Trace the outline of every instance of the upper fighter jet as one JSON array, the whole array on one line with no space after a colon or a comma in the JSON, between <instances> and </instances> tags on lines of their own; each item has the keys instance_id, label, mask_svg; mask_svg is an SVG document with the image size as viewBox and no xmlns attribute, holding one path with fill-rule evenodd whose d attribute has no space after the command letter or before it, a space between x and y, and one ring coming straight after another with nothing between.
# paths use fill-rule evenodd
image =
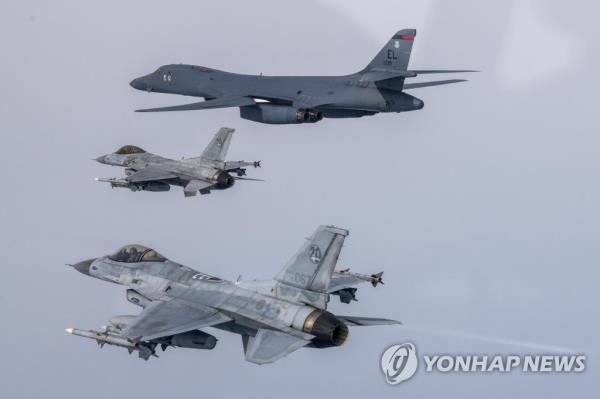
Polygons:
<instances>
[{"instance_id":1,"label":"upper fighter jet","mask_svg":"<svg viewBox=\"0 0 600 399\"><path fill-rule=\"evenodd\" d=\"M397 32L368 65L359 72L343 76L272 76L236 74L200 66L176 64L162 66L152 73L135 79L129 84L136 89L151 92L167 93L198 97L203 97L206 101L167 107L137 110L143 112L197 110L232 107L239 107L241 118L268 124L287 124L310 123L320 121L323 117L332 118L360 117L381 112L404 112L422 109L425 103L421 100L402 91L405 90L465 81L460 79L413 83L405 83L405 79L415 77L420 74L463 72L474 72L467 70L407 70L416 30L406 29Z\"/></svg>"},{"instance_id":2,"label":"upper fighter jet","mask_svg":"<svg viewBox=\"0 0 600 399\"><path fill-rule=\"evenodd\" d=\"M151 356L156 356L155 349L159 344L164 351L169 346L202 349L213 349L217 341L215 337L201 330L209 326L241 335L246 360L258 364L273 362L302 347L327 348L341 345L347 340L349 326L400 324L393 320L376 318L334 315L326 310L330 294L340 295L342 302L348 303L357 289L352 287L364 281L377 285L381 280L381 273L369 276L352 273L347 270L334 271L341 249L349 231L331 226L320 226L274 279L245 282L230 282L203 273L165 258L154 250L138 245L125 246L113 254L83 261L69 266L86 275L125 286L127 300L144 308L137 316L115 316L99 331L68 328L68 333L94 339L101 346L108 344L127 348L130 353L137 350L140 358L147 360ZM345 301L342 292L350 293L351 298Z\"/></svg>"},{"instance_id":3,"label":"upper fighter jet","mask_svg":"<svg viewBox=\"0 0 600 399\"><path fill-rule=\"evenodd\" d=\"M170 191L170 185L178 185L183 187L185 196L195 196L198 191L202 194L207 194L214 189L227 189L234 185L235 180L259 180L240 177L246 174L246 166L260 167L260 161L249 162L243 161L224 161L235 129L221 128L215 135L200 157L177 160L169 159L155 154L149 153L136 146L128 145L122 147L114 153L100 156L95 160L108 165L125 167L126 177L121 179L113 178L97 178L96 180L110 183L112 187L120 187L129 188L133 191L143 190L148 191ZM232 177L229 172L234 173L239 177Z\"/></svg>"}]
</instances>

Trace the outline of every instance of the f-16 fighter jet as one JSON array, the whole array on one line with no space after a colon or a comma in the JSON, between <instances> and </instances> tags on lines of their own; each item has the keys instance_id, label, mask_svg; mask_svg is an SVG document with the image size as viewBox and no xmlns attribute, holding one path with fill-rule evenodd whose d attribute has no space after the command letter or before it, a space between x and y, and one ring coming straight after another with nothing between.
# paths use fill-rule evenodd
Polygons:
<instances>
[{"instance_id":1,"label":"f-16 fighter jet","mask_svg":"<svg viewBox=\"0 0 600 399\"><path fill-rule=\"evenodd\" d=\"M164 351L168 347L213 349L218 339L202 330L211 327L241 335L246 361L258 364L271 363L302 347L325 348L340 346L346 341L350 326L362 326L400 324L393 320L377 318L334 315L326 310L330 293L336 293L365 281L371 282L374 286L381 281L381 274L366 276L343 271L333 272L348 231L331 226L320 226L274 279L245 282L230 282L198 271L170 260L151 249L138 245L127 245L111 255L82 261L71 266L83 274L127 287L127 300L144 308L137 316L116 316L99 331L68 328L66 332L96 340L99 345L109 344L127 348L129 352L138 351L139 357L146 360L155 355L155 348L160 345Z\"/></svg>"},{"instance_id":2,"label":"f-16 fighter jet","mask_svg":"<svg viewBox=\"0 0 600 399\"><path fill-rule=\"evenodd\" d=\"M129 188L133 191L169 191L171 185L182 186L186 197L195 196L199 192L203 194L209 194L211 190L219 189L220 190L232 187L236 180L248 180L259 181L261 180L240 177L246 175L246 166L260 167L260 161L249 162L243 161L224 161L235 129L221 128L215 135L200 157L177 160L169 159L155 154L149 153L136 146L128 145L122 147L114 153L97 157L96 161L108 165L125 167L126 178L97 178L96 180L109 183L113 187ZM233 177L230 173L235 173L238 177Z\"/></svg>"},{"instance_id":3,"label":"f-16 fighter jet","mask_svg":"<svg viewBox=\"0 0 600 399\"><path fill-rule=\"evenodd\" d=\"M268 124L285 124L314 123L324 118L344 118L359 117L384 112L406 112L423 108L423 101L402 91L465 81L456 79L414 83L405 83L405 78L413 78L420 74L429 74L463 72L474 72L469 70L409 70L408 65L416 30L406 29L396 33L365 68L353 74L341 76L270 76L237 74L199 66L179 64L163 65L153 73L134 79L130 84L133 88L144 91L202 97L206 100L189 104L137 110L143 112L197 110L232 107L239 107L241 118Z\"/></svg>"}]
</instances>

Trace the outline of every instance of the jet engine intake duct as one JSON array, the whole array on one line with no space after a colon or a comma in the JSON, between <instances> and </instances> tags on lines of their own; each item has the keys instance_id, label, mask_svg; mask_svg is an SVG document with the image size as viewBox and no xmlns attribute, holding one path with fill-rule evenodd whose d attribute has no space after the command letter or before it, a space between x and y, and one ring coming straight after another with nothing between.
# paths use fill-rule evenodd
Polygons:
<instances>
[{"instance_id":1,"label":"jet engine intake duct","mask_svg":"<svg viewBox=\"0 0 600 399\"><path fill-rule=\"evenodd\" d=\"M224 189L229 188L233 186L235 182L235 178L231 176L228 172L224 171L222 171L217 174L216 178L217 184L216 182L216 187L219 189Z\"/></svg>"},{"instance_id":2,"label":"jet engine intake duct","mask_svg":"<svg viewBox=\"0 0 600 399\"><path fill-rule=\"evenodd\" d=\"M142 307L144 308L148 305L149 305L151 301L147 298L136 291L132 289L128 289L126 292L126 298L129 302Z\"/></svg>"},{"instance_id":3,"label":"jet engine intake duct","mask_svg":"<svg viewBox=\"0 0 600 399\"><path fill-rule=\"evenodd\" d=\"M346 325L332 314L326 311L317 309L310 313L304 322L303 331L309 334L316 335L312 342L313 347L322 348L337 346L341 346L346 341L349 331Z\"/></svg>"},{"instance_id":4,"label":"jet engine intake duct","mask_svg":"<svg viewBox=\"0 0 600 399\"><path fill-rule=\"evenodd\" d=\"M294 107L285 105L263 104L240 107L240 118L268 124L289 124L312 123L319 121L324 117L320 110Z\"/></svg>"}]
</instances>

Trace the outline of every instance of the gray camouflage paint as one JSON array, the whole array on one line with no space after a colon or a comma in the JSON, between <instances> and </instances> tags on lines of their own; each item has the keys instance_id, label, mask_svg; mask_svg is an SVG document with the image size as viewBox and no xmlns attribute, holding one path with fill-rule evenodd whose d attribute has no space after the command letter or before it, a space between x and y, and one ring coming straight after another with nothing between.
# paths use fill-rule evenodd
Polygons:
<instances>
[{"instance_id":1,"label":"gray camouflage paint","mask_svg":"<svg viewBox=\"0 0 600 399\"><path fill-rule=\"evenodd\" d=\"M123 316L113 319L112 324L119 332L117 339L127 339L121 346L132 348L131 343L144 345L144 351L138 346L140 357L146 358L154 353L151 341L196 330L198 325L220 328L245 336L246 360L259 364L272 362L300 347L314 344L314 339L321 339L318 332L313 333L312 328L318 321L314 315L321 315L327 308L330 281L336 289L352 286L371 279L361 275L352 275L347 271L333 272L348 231L331 226L320 226L275 279L254 281L247 283L234 283L205 274L165 258L148 248L140 246L125 246L113 255L86 260L73 265L76 270L92 277L128 287L128 300L143 307L144 311L136 318ZM342 324L358 325L397 324L392 320L338 316ZM102 343L101 333L91 331L94 339ZM324 255L315 258L315 248ZM342 283L336 284L335 279L343 279ZM135 254L129 255L132 247ZM296 279L297 275L303 276L300 280ZM146 259L148 253L154 255ZM142 298L132 301L132 297ZM74 329L67 329L72 334Z\"/></svg>"},{"instance_id":2,"label":"gray camouflage paint","mask_svg":"<svg viewBox=\"0 0 600 399\"><path fill-rule=\"evenodd\" d=\"M183 186L185 197L194 196L198 193L207 194L214 189L226 189L232 187L236 180L257 180L241 178L246 174L246 166L260 167L260 161L224 161L235 129L221 128L215 135L200 157L177 160L167 158L147 152L138 147L132 146L125 146L114 153L100 156L95 160L101 163L114 166L126 167L126 177L122 179L110 178L97 178L98 181L110 183L112 187L129 188L133 191L168 191L171 185ZM239 177L234 177L229 174L234 172Z\"/></svg>"}]
</instances>

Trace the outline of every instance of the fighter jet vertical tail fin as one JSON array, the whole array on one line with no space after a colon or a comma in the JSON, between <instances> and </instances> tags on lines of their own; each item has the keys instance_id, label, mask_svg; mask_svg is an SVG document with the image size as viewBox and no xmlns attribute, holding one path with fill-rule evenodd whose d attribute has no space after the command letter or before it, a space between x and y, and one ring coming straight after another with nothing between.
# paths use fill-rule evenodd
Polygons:
<instances>
[{"instance_id":1,"label":"fighter jet vertical tail fin","mask_svg":"<svg viewBox=\"0 0 600 399\"><path fill-rule=\"evenodd\" d=\"M203 152L201 156L201 160L207 162L224 162L230 145L232 135L235 130L231 128L223 127L216 133L211 141L208 145Z\"/></svg>"},{"instance_id":2,"label":"fighter jet vertical tail fin","mask_svg":"<svg viewBox=\"0 0 600 399\"><path fill-rule=\"evenodd\" d=\"M326 293L330 283L332 274L335 267L345 239L349 232L346 230L331 226L320 226L286 265L276 278L280 282L300 289L323 293Z\"/></svg>"},{"instance_id":3,"label":"fighter jet vertical tail fin","mask_svg":"<svg viewBox=\"0 0 600 399\"><path fill-rule=\"evenodd\" d=\"M397 32L386 44L364 70L370 70L377 69L406 71L408 66L414 40L416 36L416 29L405 29Z\"/></svg>"}]
</instances>

